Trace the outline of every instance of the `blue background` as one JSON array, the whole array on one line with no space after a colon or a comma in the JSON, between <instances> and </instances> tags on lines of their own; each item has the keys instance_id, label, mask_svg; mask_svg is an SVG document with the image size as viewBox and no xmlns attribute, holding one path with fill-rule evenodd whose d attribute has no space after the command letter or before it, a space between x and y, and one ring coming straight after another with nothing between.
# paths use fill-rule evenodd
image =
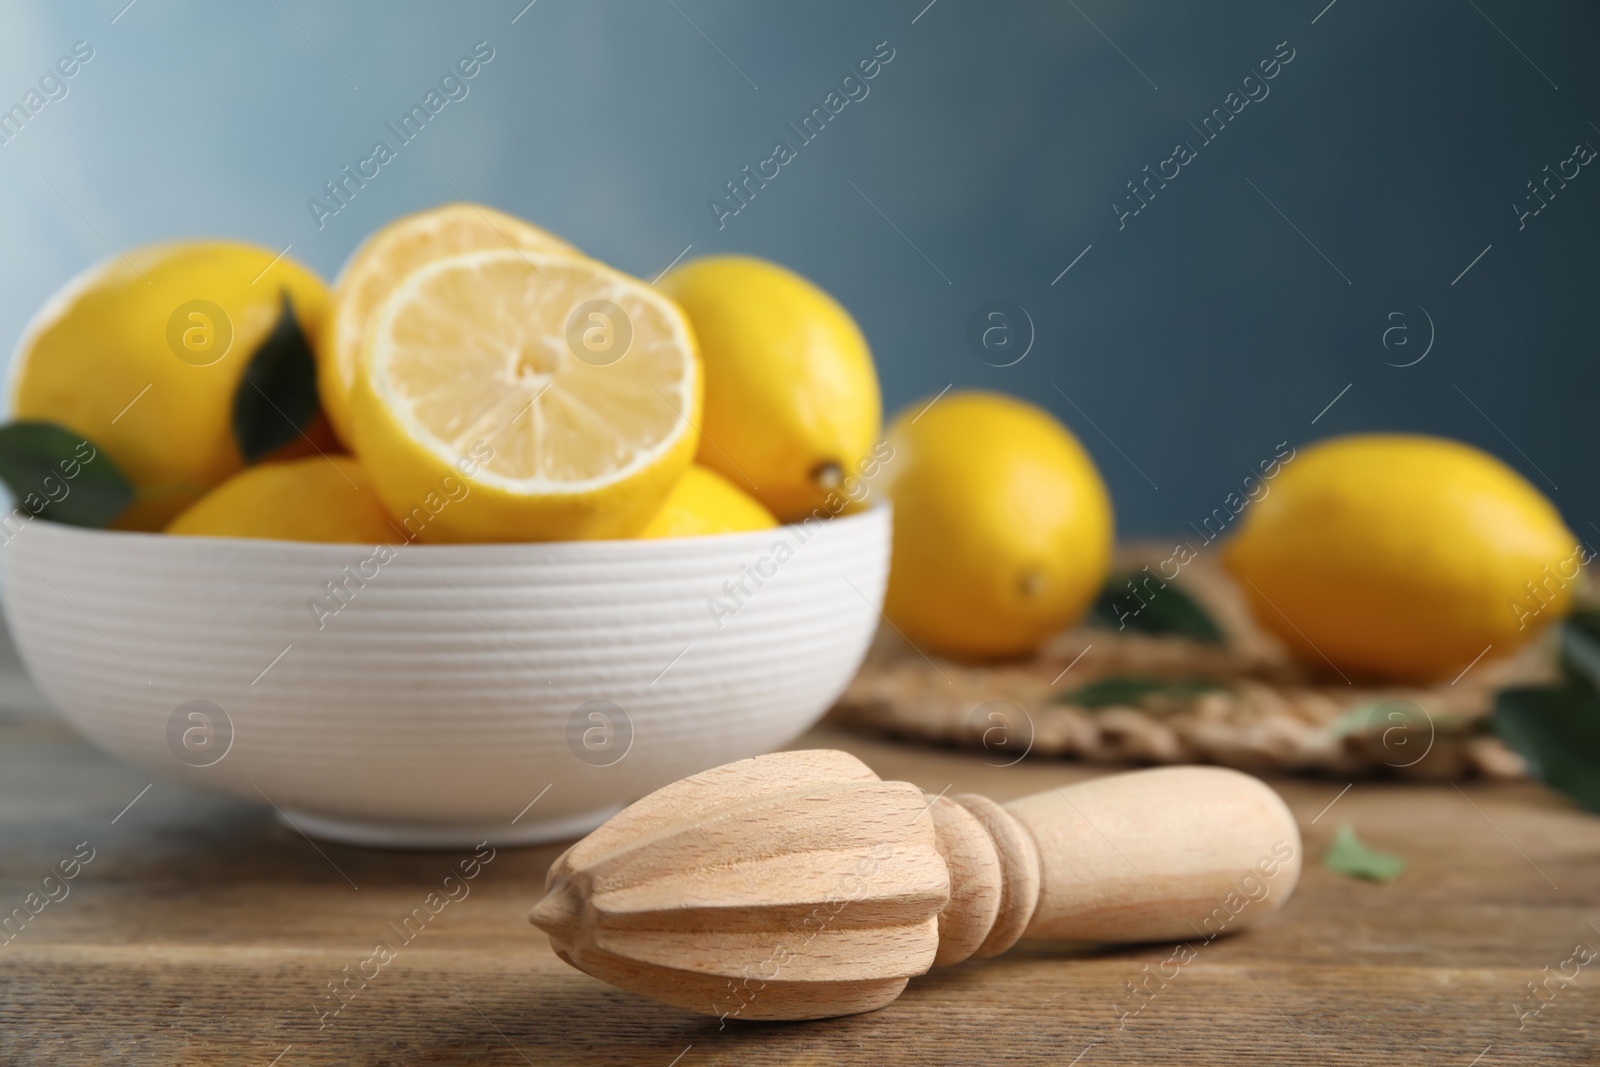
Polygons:
<instances>
[{"instance_id":1,"label":"blue background","mask_svg":"<svg viewBox=\"0 0 1600 1067\"><path fill-rule=\"evenodd\" d=\"M528 217L625 270L651 278L677 256L747 251L793 266L838 296L861 321L877 356L889 413L951 385L1003 390L1053 409L1092 451L1113 491L1122 534L1179 533L1212 512L1277 445L1362 429L1411 429L1470 440L1507 460L1553 497L1580 536L1600 536L1589 425L1598 377L1592 331L1600 176L1587 167L1520 229L1514 205L1582 140L1599 146L1595 6L1472 0L1394 5L1357 0L1233 4L890 2L735 3L730 0L511 0L453 5L262 0L232 5L116 0L73 6L17 5L0 36L0 107L14 103L79 39L96 55L0 154L0 333L7 349L32 311L78 270L118 249L175 235L241 237L281 250L330 276L365 233L395 216L464 195ZM481 39L495 58L349 205L319 230L306 204ZM721 228L706 202L775 143L884 40L895 58L749 205ZM965 339L973 310L998 298L1026 308L1036 335L1026 359L1004 369L984 363ZM1295 57L1210 145L1192 130L1286 40ZM1121 230L1112 204L1185 140L1198 157Z\"/></svg>"}]
</instances>

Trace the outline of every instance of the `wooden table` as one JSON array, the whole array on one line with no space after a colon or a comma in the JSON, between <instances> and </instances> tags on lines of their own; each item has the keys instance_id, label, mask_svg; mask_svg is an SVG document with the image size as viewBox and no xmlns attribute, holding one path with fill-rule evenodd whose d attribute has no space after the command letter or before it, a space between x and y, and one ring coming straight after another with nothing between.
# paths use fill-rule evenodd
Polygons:
<instances>
[{"instance_id":1,"label":"wooden table","mask_svg":"<svg viewBox=\"0 0 1600 1067\"><path fill-rule=\"evenodd\" d=\"M1421 786L1291 779L1274 782L1300 820L1310 860L1294 901L1263 928L1208 944L1134 1016L1128 985L1172 955L1172 945L1095 952L1026 943L999 959L957 965L914 981L902 999L876 1014L807 1024L716 1023L625 995L562 964L524 918L559 847L498 851L463 900L449 905L326 1024L328 985L361 962L466 854L376 852L308 842L256 806L173 785L107 758L38 710L11 668L0 665L0 689L14 696L0 715L0 911L14 908L85 841L95 858L0 951L0 1062L156 1064L583 1064L697 1067L707 1064L1410 1064L1600 1064L1600 960L1563 986L1553 978L1540 1014L1526 984L1559 971L1579 942L1600 948L1600 819L1581 814L1538 786ZM977 756L815 731L800 745L845 747L887 777L1005 799L1104 771L1042 760L996 769ZM1406 856L1411 869L1386 888L1329 874L1319 858L1337 823L1351 821L1370 844Z\"/></svg>"}]
</instances>

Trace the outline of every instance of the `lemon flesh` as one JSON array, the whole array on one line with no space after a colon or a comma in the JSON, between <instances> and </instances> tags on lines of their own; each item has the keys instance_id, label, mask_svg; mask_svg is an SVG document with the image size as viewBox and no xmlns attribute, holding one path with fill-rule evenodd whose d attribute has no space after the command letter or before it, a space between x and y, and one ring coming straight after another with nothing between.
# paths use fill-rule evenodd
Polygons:
<instances>
[{"instance_id":1,"label":"lemon flesh","mask_svg":"<svg viewBox=\"0 0 1600 1067\"><path fill-rule=\"evenodd\" d=\"M426 517L425 541L514 541L631 537L647 523L692 462L703 380L688 322L675 304L645 284L588 259L562 254L501 250L466 253L434 261L408 276L380 306L366 335L351 405L354 447L392 515Z\"/></svg>"},{"instance_id":2,"label":"lemon flesh","mask_svg":"<svg viewBox=\"0 0 1600 1067\"><path fill-rule=\"evenodd\" d=\"M777 525L776 519L761 503L717 472L694 463L672 490L658 512L637 536L644 539L695 537L772 528Z\"/></svg>"},{"instance_id":3,"label":"lemon flesh","mask_svg":"<svg viewBox=\"0 0 1600 1067\"><path fill-rule=\"evenodd\" d=\"M1075 438L1046 411L1006 396L956 391L930 404L926 400L910 405L893 423L887 440L892 450L872 484L875 491L885 487L894 507L894 534L884 613L913 642L959 657L984 658L1024 654L1076 620L1105 582L1113 541L1113 519L1109 495L1090 457Z\"/></svg>"},{"instance_id":4,"label":"lemon flesh","mask_svg":"<svg viewBox=\"0 0 1600 1067\"><path fill-rule=\"evenodd\" d=\"M350 456L336 455L256 465L236 474L175 518L166 531L176 535L342 543L395 544L405 539L386 512L357 461Z\"/></svg>"},{"instance_id":5,"label":"lemon flesh","mask_svg":"<svg viewBox=\"0 0 1600 1067\"><path fill-rule=\"evenodd\" d=\"M1458 442L1425 436L1373 434L1335 438L1303 450L1279 471L1265 496L1249 506L1237 536L1225 547L1225 562L1240 582L1257 619L1313 666L1377 678L1419 682L1453 677L1481 655L1498 656L1518 647L1570 608L1574 581L1586 556L1552 504L1517 472L1487 453Z\"/></svg>"},{"instance_id":6,"label":"lemon flesh","mask_svg":"<svg viewBox=\"0 0 1600 1067\"><path fill-rule=\"evenodd\" d=\"M819 510L823 516L838 511L836 491L845 479L856 478L881 430L881 396L870 350L857 324L837 301L803 277L769 262L749 257L727 256L694 260L669 272L657 284L681 304L693 324L706 372L705 408L698 462L745 486L783 522L797 521Z\"/></svg>"},{"instance_id":7,"label":"lemon flesh","mask_svg":"<svg viewBox=\"0 0 1600 1067\"><path fill-rule=\"evenodd\" d=\"M326 321L318 381L319 395L336 434L344 442L350 441L349 395L353 387L365 329L374 310L407 274L434 260L467 251L512 248L572 252L571 246L553 235L522 220L487 207L470 203L450 203L396 220L370 236L349 257L334 283L331 309Z\"/></svg>"},{"instance_id":8,"label":"lemon flesh","mask_svg":"<svg viewBox=\"0 0 1600 1067\"><path fill-rule=\"evenodd\" d=\"M148 245L105 260L61 289L27 324L13 357L10 401L13 418L55 422L86 438L110 457L135 488L135 501L112 525L123 529L156 530L243 465L233 432L233 399L249 361L279 319L286 293L305 336L315 339L326 311L327 293L322 281L295 261L263 248L225 241Z\"/></svg>"}]
</instances>

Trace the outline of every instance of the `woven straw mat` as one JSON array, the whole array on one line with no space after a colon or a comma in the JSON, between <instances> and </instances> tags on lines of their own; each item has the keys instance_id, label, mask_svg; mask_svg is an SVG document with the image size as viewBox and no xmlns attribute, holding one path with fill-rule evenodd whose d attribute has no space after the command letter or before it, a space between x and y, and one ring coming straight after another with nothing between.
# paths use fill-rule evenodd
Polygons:
<instances>
[{"instance_id":1,"label":"woven straw mat","mask_svg":"<svg viewBox=\"0 0 1600 1067\"><path fill-rule=\"evenodd\" d=\"M1513 778L1525 776L1524 762L1491 734L1489 721L1494 691L1509 685L1538 683L1550 677L1549 652L1536 646L1508 659L1483 658L1454 681L1426 687L1377 686L1346 680L1327 667L1297 662L1253 621L1237 588L1216 563L1215 552L1204 552L1183 567L1173 583L1202 605L1228 636L1225 646L1085 624L1058 635L1029 659L977 666L925 654L883 626L861 670L829 714L834 725L985 750L989 762L1004 766L1026 754L1111 763L1217 763L1256 772L1301 772L1353 777L1385 774L1450 781L1477 775ZM1196 692L1162 691L1113 706L1084 707L1071 702L1070 695L1097 681L1126 676L1166 679L1205 679L1218 688ZM1145 546L1119 551L1115 573L1131 572L1168 558L1172 551Z\"/></svg>"}]
</instances>

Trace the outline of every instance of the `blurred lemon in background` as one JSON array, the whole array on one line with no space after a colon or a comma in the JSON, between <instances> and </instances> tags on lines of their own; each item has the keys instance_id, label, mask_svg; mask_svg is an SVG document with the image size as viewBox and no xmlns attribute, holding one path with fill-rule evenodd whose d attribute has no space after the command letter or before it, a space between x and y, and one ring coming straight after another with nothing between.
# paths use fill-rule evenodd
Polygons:
<instances>
[{"instance_id":1,"label":"blurred lemon in background","mask_svg":"<svg viewBox=\"0 0 1600 1067\"><path fill-rule=\"evenodd\" d=\"M243 465L233 428L234 396L253 355L278 323L287 296L303 335L314 338L326 312L327 292L320 279L292 260L253 245L217 241L150 245L110 258L71 281L42 308L25 329L12 360L11 417L58 423L104 450L133 485L136 499L112 525L124 529L159 530L175 515Z\"/></svg>"},{"instance_id":2,"label":"blurred lemon in background","mask_svg":"<svg viewBox=\"0 0 1600 1067\"><path fill-rule=\"evenodd\" d=\"M327 316L318 368L318 388L324 408L337 436L348 444L350 439L349 400L365 328L373 311L405 275L430 262L449 255L475 250L518 248L548 251L574 251L568 243L525 221L487 207L469 203L451 203L395 220L367 238L349 257L334 283L331 310Z\"/></svg>"},{"instance_id":3,"label":"blurred lemon in background","mask_svg":"<svg viewBox=\"0 0 1600 1067\"><path fill-rule=\"evenodd\" d=\"M835 493L848 478L856 478L881 429L881 397L870 350L854 320L837 301L801 276L769 262L751 257L727 256L694 260L667 273L657 284L683 307L693 324L706 374L705 405L698 461L751 491L780 521L796 521L821 508L827 514L843 510L844 498Z\"/></svg>"},{"instance_id":4,"label":"blurred lemon in background","mask_svg":"<svg viewBox=\"0 0 1600 1067\"><path fill-rule=\"evenodd\" d=\"M647 539L703 536L771 528L778 525L775 518L761 503L716 472L697 463L692 465L670 493L661 508L638 536Z\"/></svg>"},{"instance_id":5,"label":"blurred lemon in background","mask_svg":"<svg viewBox=\"0 0 1600 1067\"><path fill-rule=\"evenodd\" d=\"M1313 666L1330 661L1342 672L1418 682L1451 677L1485 653L1508 653L1567 611L1584 554L1552 504L1518 473L1486 452L1457 442L1428 436L1373 434L1335 438L1304 450L1272 480L1270 493L1251 505L1237 535L1225 548L1225 564L1242 585L1256 618Z\"/></svg>"},{"instance_id":6,"label":"blurred lemon in background","mask_svg":"<svg viewBox=\"0 0 1600 1067\"><path fill-rule=\"evenodd\" d=\"M1090 457L1069 431L1042 409L1003 395L958 391L935 401L912 404L892 424L888 438L893 454L883 462L881 478L894 507L891 566L884 611L911 641L957 656L986 657L1022 654L1075 621L1102 587L1109 567L1113 538L1113 517L1108 493Z\"/></svg>"},{"instance_id":7,"label":"blurred lemon in background","mask_svg":"<svg viewBox=\"0 0 1600 1067\"><path fill-rule=\"evenodd\" d=\"M233 476L174 519L167 529L168 534L300 541L393 544L405 540L380 503L359 463L353 457L337 455L258 464Z\"/></svg>"},{"instance_id":8,"label":"blurred lemon in background","mask_svg":"<svg viewBox=\"0 0 1600 1067\"><path fill-rule=\"evenodd\" d=\"M436 541L521 541L630 537L644 528L693 461L702 382L690 326L677 306L646 284L581 256L504 249L466 253L437 260L407 276L376 312L368 330L350 407L353 446L390 512L402 521L420 507L428 510L425 539ZM435 507L459 481L471 489L462 499Z\"/></svg>"}]
</instances>

